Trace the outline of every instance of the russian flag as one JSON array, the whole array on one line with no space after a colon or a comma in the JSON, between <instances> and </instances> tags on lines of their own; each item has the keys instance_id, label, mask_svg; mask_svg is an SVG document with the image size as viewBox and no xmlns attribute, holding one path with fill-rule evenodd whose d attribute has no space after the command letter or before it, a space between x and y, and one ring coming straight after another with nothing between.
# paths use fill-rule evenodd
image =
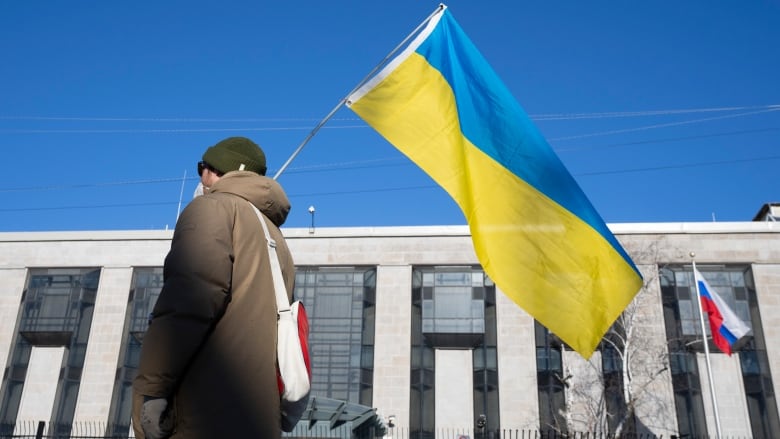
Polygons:
<instances>
[{"instance_id":1,"label":"russian flag","mask_svg":"<svg viewBox=\"0 0 780 439\"><path fill-rule=\"evenodd\" d=\"M736 314L707 282L699 271L694 268L695 279L697 284L701 300L702 309L708 316L714 344L723 352L729 355L732 353L732 348L737 341L749 333L751 329L748 325L739 318Z\"/></svg>"}]
</instances>

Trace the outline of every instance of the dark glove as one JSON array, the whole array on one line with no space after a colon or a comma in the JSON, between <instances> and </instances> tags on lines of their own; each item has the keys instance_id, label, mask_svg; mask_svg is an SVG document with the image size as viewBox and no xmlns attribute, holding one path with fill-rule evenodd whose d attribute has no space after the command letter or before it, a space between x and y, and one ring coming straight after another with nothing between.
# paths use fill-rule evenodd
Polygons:
<instances>
[{"instance_id":1,"label":"dark glove","mask_svg":"<svg viewBox=\"0 0 780 439\"><path fill-rule=\"evenodd\" d=\"M163 439L169 437L173 430L173 420L168 405L168 401L164 398L144 397L144 402L141 411L141 426L147 439Z\"/></svg>"}]
</instances>

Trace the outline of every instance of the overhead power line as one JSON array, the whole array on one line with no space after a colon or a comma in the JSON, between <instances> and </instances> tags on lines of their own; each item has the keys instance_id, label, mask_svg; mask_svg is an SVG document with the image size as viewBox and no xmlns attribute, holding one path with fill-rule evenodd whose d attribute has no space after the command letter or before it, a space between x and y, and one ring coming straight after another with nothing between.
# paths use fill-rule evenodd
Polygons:
<instances>
[{"instance_id":1,"label":"overhead power line","mask_svg":"<svg viewBox=\"0 0 780 439\"><path fill-rule=\"evenodd\" d=\"M554 148L556 152L580 151L585 150L594 150L636 145L655 144L673 142L711 138L726 136L776 131L780 131L780 127L772 127L770 128L763 128L714 133L689 136L681 136L666 138L642 140L639 141L625 142L603 145L594 145L578 147L558 148Z\"/></svg>"},{"instance_id":2,"label":"overhead power line","mask_svg":"<svg viewBox=\"0 0 780 439\"><path fill-rule=\"evenodd\" d=\"M780 104L755 106L710 107L704 108L606 112L530 115L531 120L544 121L641 117L740 111L741 113L701 119L648 126L559 138L550 140L564 140L635 131L750 115L780 110ZM0 121L79 122L191 123L282 123L312 121L319 120L312 118L204 118L104 117L91 117L10 115L0 116ZM39 128L0 128L0 133L19 134L116 134L139 133L185 133L242 131L249 132L272 131L301 131L310 130L311 126L294 126L258 127L161 128L126 128L110 129L88 128L83 129ZM357 125L322 126L323 129L366 129L367 125L362 123ZM334 118L330 121L343 122L361 121L357 118Z\"/></svg>"},{"instance_id":3,"label":"overhead power line","mask_svg":"<svg viewBox=\"0 0 780 439\"><path fill-rule=\"evenodd\" d=\"M658 171L672 169L686 169L739 163L780 160L780 155L753 158L693 163L617 170L588 172L575 174L575 177L644 172ZM90 209L119 208L175 205L179 201L170 201L168 202L127 203L88 205L56 206L21 208L0 208L0 212L54 211L59 210ZM373 193L392 192L414 190L433 189L440 188L437 184L423 185L399 187L320 192L293 194L288 194L288 198L308 198L320 196L337 196Z\"/></svg>"},{"instance_id":4,"label":"overhead power line","mask_svg":"<svg viewBox=\"0 0 780 439\"><path fill-rule=\"evenodd\" d=\"M771 108L741 113L704 118L650 125L645 126L606 131L602 131L593 133L554 138L549 139L549 141L561 141L579 139L598 136L627 133L660 128L664 128L718 120L754 115L772 112L780 110L780 106L771 106Z\"/></svg>"},{"instance_id":5,"label":"overhead power line","mask_svg":"<svg viewBox=\"0 0 780 439\"><path fill-rule=\"evenodd\" d=\"M549 139L554 142L685 125L775 112L780 110L780 105L766 105L762 106L716 107L681 110L660 110L633 112L576 113L572 114L548 114L532 116L535 120L566 120L663 116L725 112L730 113L679 121L663 123ZM0 120L25 120L91 122L183 122L189 123L238 122L258 123L265 122L296 122L316 119L295 118L255 119L215 119L151 118L95 118L0 116ZM19 187L1 187L0 193L66 190L151 184L181 183L198 178L169 177L106 182ZM329 163L291 168L287 174L299 174L337 170L399 166L413 166L412 162L400 157ZM669 165L639 168L610 170L580 173L576 175L582 177L612 174L620 174L713 166L740 163L779 160L780 156L763 157ZM18 208L0 208L0 212L46 211L84 209L98 209L176 205L176 201L166 202L126 203ZM649 140L589 147L593 149L688 140L702 138L780 130L776 127L764 128ZM438 188L436 185L364 189L288 195L295 198L306 197L331 196ZM101 133L124 132L160 132L235 131L239 128L195 128L185 129L56 130L12 131L17 132L96 132ZM309 130L310 127L289 126L264 128L260 127L240 129L248 131L277 130ZM340 129L366 128L366 125L345 125L324 128ZM344 118L339 121L353 121L358 119ZM574 150L554 148L557 152ZM0 128L0 133L9 132Z\"/></svg>"},{"instance_id":6,"label":"overhead power line","mask_svg":"<svg viewBox=\"0 0 780 439\"><path fill-rule=\"evenodd\" d=\"M249 132L272 131L299 131L308 130L312 127L304 126L292 126L290 127L242 127L220 128L199 128L177 129L4 129L0 128L0 133L15 134L118 134L141 133L188 133L211 132L233 132L240 131ZM335 129L353 129L358 128L363 129L369 127L366 125L347 125L345 126L331 126L322 128Z\"/></svg>"},{"instance_id":7,"label":"overhead power line","mask_svg":"<svg viewBox=\"0 0 780 439\"><path fill-rule=\"evenodd\" d=\"M199 123L208 122L213 123L244 122L293 122L316 121L319 119L311 118L195 118L173 117L164 118L144 117L133 118L129 117L82 117L60 116L4 116L0 115L0 120L11 120L18 121L22 120L37 121L84 121L107 122L156 122L171 123L175 122L180 123ZM332 121L359 121L359 118L333 118Z\"/></svg>"},{"instance_id":8,"label":"overhead power line","mask_svg":"<svg viewBox=\"0 0 780 439\"><path fill-rule=\"evenodd\" d=\"M193 177L178 177L131 180L112 182L106 182L52 185L18 187L4 188L0 187L0 193L23 192L58 190L66 190L83 189L104 187L172 183L180 183L183 181L195 181L200 178L195 176ZM357 161L341 162L317 165L303 166L292 168L291 167L287 174L318 172L351 169L360 169L412 165L412 163L401 157L395 157L393 158L376 159Z\"/></svg>"},{"instance_id":9,"label":"overhead power line","mask_svg":"<svg viewBox=\"0 0 780 439\"><path fill-rule=\"evenodd\" d=\"M662 110L609 112L557 114L544 114L532 116L530 117L535 120L563 120L586 119L613 118L660 116L697 113L721 112L726 111L744 111L767 110L771 111L780 109L780 105L775 104L771 105L751 106L721 107L715 107L692 109L684 109Z\"/></svg>"},{"instance_id":10,"label":"overhead power line","mask_svg":"<svg viewBox=\"0 0 780 439\"><path fill-rule=\"evenodd\" d=\"M0 188L0 193L7 192L47 191L48 190L62 190L79 189L103 187L122 186L145 184L167 183L174 182L181 182L183 178L161 178L157 179L152 179L132 180L112 182L85 183L79 184L65 184L57 185L35 186L8 188Z\"/></svg>"},{"instance_id":11,"label":"overhead power line","mask_svg":"<svg viewBox=\"0 0 780 439\"><path fill-rule=\"evenodd\" d=\"M21 208L4 208L0 209L0 212L14 212L37 211L48 211L71 210L77 209L81 210L92 209L117 208L138 207L158 206L167 205L175 205L177 201L172 201L170 202L155 202L133 203L102 204L92 205L53 206Z\"/></svg>"},{"instance_id":12,"label":"overhead power line","mask_svg":"<svg viewBox=\"0 0 780 439\"><path fill-rule=\"evenodd\" d=\"M589 176L613 174L620 174L640 172L655 171L674 169L696 168L709 166L724 165L731 165L735 163L740 163L764 161L772 161L780 159L780 155L771 156L743 159L734 159L718 161L704 162L685 164L678 164L639 168L626 169L620 170L600 171L579 173L578 176Z\"/></svg>"},{"instance_id":13,"label":"overhead power line","mask_svg":"<svg viewBox=\"0 0 780 439\"><path fill-rule=\"evenodd\" d=\"M297 174L372 168L399 166L413 166L412 162L402 157L387 158L340 162L336 162L314 165L292 167L288 169L287 174ZM0 187L0 193L24 192L83 189L103 187L141 185L150 184L178 183L182 182L182 177L169 177L165 178L157 178L108 182L14 187ZM628 142L604 145L564 148L553 148L558 152L604 149L636 145L664 143L734 135L776 131L780 130L780 128L771 127L748 130L743 130L713 133L694 136L684 136ZM198 177L189 177L183 181L196 181ZM621 173L625 171L618 170L616 171L609 171L606 173ZM593 174L579 174L582 175L599 175L604 173L600 172ZM270 173L276 170L269 170Z\"/></svg>"},{"instance_id":14,"label":"overhead power line","mask_svg":"<svg viewBox=\"0 0 780 439\"><path fill-rule=\"evenodd\" d=\"M286 122L319 121L319 118L292 117L280 118L213 118L191 117L107 117L85 116L46 116L24 115L0 115L0 120L64 121L96 121L149 122L163 122L167 123L176 122L194 123L211 122ZM561 120L607 118L637 117L714 112L735 111L750 111L775 108L780 110L780 104L770 104L768 105L709 107L701 108L628 111L542 114L530 115L531 118L538 120ZM361 121L356 117L349 118L332 118L331 121Z\"/></svg>"}]
</instances>

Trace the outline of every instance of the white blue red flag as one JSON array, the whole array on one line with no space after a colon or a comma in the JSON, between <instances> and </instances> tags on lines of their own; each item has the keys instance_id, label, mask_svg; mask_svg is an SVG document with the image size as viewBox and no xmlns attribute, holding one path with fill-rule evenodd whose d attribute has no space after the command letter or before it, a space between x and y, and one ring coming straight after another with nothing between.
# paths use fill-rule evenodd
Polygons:
<instances>
[{"instance_id":1,"label":"white blue red flag","mask_svg":"<svg viewBox=\"0 0 780 439\"><path fill-rule=\"evenodd\" d=\"M751 328L736 315L736 314L707 282L698 270L694 268L694 274L701 300L702 309L708 316L712 336L714 344L724 353L731 355L734 344L739 340L750 332Z\"/></svg>"}]
</instances>

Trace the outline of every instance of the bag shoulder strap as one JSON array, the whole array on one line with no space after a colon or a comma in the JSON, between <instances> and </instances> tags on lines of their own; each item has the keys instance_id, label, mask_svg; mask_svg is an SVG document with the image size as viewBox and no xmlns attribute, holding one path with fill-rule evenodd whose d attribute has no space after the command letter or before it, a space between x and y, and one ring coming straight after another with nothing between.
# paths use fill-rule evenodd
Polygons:
<instances>
[{"instance_id":1,"label":"bag shoulder strap","mask_svg":"<svg viewBox=\"0 0 780 439\"><path fill-rule=\"evenodd\" d=\"M287 296L286 289L281 269L276 250L276 242L270 236L264 215L250 201L249 204L254 210L262 226L265 235L270 262L277 305L277 314L290 310L290 304Z\"/></svg>"}]
</instances>

